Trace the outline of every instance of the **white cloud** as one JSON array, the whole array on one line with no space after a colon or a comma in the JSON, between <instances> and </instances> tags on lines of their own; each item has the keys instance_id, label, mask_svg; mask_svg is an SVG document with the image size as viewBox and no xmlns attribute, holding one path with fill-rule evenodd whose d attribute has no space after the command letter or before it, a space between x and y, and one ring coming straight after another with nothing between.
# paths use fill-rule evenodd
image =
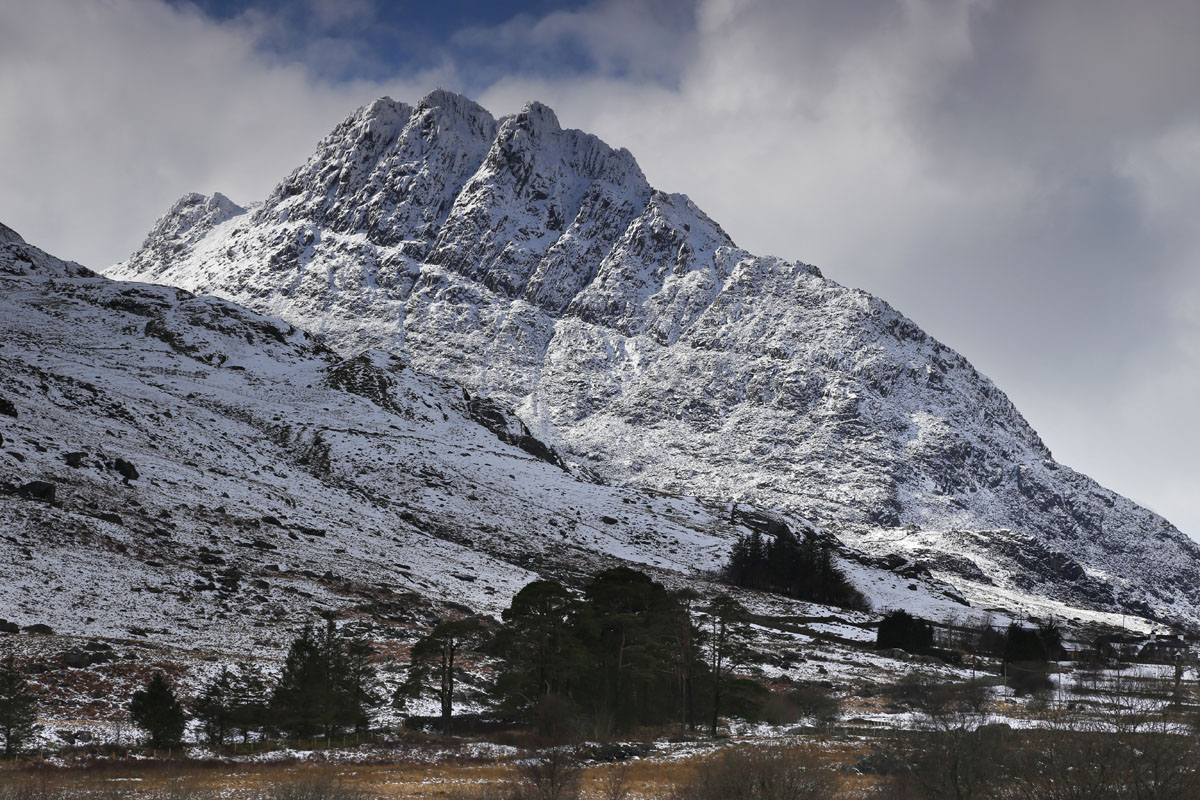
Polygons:
<instances>
[{"instance_id":1,"label":"white cloud","mask_svg":"<svg viewBox=\"0 0 1200 800\"><path fill-rule=\"evenodd\" d=\"M186 191L221 191L243 203L260 198L311 152L317 140L355 107L385 93L414 98L452 75L445 73L419 75L408 81L323 85L300 65L283 65L256 52L253 33L233 25L217 25L190 8L175 9L155 0L124 0L82 4L65 0L40 0L36 3L0 3L0 164L0 218L29 240L59 255L102 267L132 253L159 214Z\"/></svg>"},{"instance_id":2,"label":"white cloud","mask_svg":"<svg viewBox=\"0 0 1200 800\"><path fill-rule=\"evenodd\" d=\"M290 42L285 19L249 14L223 24L155 0L114 0L104 5L47 0L0 6L0 219L50 251L100 267L132 251L157 215L184 191L222 191L241 202L262 198L340 118L381 93L412 101L436 86L470 90L496 114L512 112L534 97L554 106L564 124L584 128L634 152L655 186L688 193L745 247L818 264L831 278L880 294L970 359L1009 393L1061 459L1166 514L1188 532L1200 537L1200 514L1187 489L1200 481L1194 457L1200 438L1187 416L1200 400L1200 239L1192 225L1200 200L1200 99L1193 86L1200 69L1200 6L1186 0L1064 0L1052 4L980 0L902 0L857 3L732 0L645 3L617 0L462 31L443 46L437 71L379 82L325 83L262 42ZM344 6L311 0L316 13L296 55L324 74L344 73L362 58L341 34L369 22L372 2Z\"/></svg>"}]
</instances>

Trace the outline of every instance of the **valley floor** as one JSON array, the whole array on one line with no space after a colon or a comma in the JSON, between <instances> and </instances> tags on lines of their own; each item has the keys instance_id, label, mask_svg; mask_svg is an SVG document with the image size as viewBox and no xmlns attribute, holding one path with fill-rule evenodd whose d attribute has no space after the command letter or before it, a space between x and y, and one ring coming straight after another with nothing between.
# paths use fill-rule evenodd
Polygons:
<instances>
[{"instance_id":1,"label":"valley floor","mask_svg":"<svg viewBox=\"0 0 1200 800\"><path fill-rule=\"evenodd\" d=\"M319 753L290 752L283 763L248 760L144 760L58 761L55 765L29 764L0 771L0 797L4 800L48 800L61 797L148 798L179 800L251 799L326 800L390 798L469 800L504 797L503 790L521 780L526 756L518 748L461 743L451 747L432 745L404 746L396 749L358 748ZM613 763L586 763L579 777L580 797L599 800L671 797L672 788L688 783L698 766L725 748L741 744L783 747L803 761L805 768L827 773L844 798L865 797L880 783L879 776L859 772L855 765L888 748L880 738L831 732L798 736L742 737L716 742L658 743L653 754Z\"/></svg>"},{"instance_id":2,"label":"valley floor","mask_svg":"<svg viewBox=\"0 0 1200 800\"><path fill-rule=\"evenodd\" d=\"M1139 796L1194 798L1200 790L1200 748L1194 732L1200 709L1194 673L1176 683L1174 669L1165 665L1129 665L1122 669L1087 670L1059 663L1048 690L1018 698L993 675L980 681L987 688L973 709L960 700L937 701L936 689L969 685L959 676L898 677L897 682L841 699L840 718L824 722L808 717L773 724L736 722L719 738L682 734L677 728L640 731L632 740L566 748L563 762L547 766L548 751L526 749L531 734L514 730L454 738L413 731L386 733L373 743L333 742L328 750L296 746L218 754L197 745L188 749L187 758L93 743L62 747L30 761L0 763L0 800L44 800L91 797L128 800L364 800L375 797L458 800L731 800L748 796L733 788L763 771L787 775L803 792L763 797L916 800L941 797L1056 798L1087 785L1095 798L1121 796L1120 787L1149 780L1157 793ZM577 792L545 793L530 782L546 779L547 772L575 780ZM948 782L966 786L948 795Z\"/></svg>"}]
</instances>

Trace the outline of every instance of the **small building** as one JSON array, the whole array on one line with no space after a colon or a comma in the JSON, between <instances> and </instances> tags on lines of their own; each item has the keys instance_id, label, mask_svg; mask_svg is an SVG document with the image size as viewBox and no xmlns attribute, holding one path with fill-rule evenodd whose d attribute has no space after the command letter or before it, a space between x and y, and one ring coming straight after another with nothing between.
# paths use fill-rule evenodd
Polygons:
<instances>
[{"instance_id":1,"label":"small building","mask_svg":"<svg viewBox=\"0 0 1200 800\"><path fill-rule=\"evenodd\" d=\"M1137 659L1142 648L1147 641L1146 637L1137 636L1123 633L1112 633L1097 636L1092 644L1092 648L1104 661L1132 661Z\"/></svg>"},{"instance_id":2,"label":"small building","mask_svg":"<svg viewBox=\"0 0 1200 800\"><path fill-rule=\"evenodd\" d=\"M1153 635L1142 646L1137 657L1139 661L1154 663L1175 663L1181 660L1186 660L1190 654L1188 644L1180 637L1176 635L1167 635L1163 636Z\"/></svg>"}]
</instances>

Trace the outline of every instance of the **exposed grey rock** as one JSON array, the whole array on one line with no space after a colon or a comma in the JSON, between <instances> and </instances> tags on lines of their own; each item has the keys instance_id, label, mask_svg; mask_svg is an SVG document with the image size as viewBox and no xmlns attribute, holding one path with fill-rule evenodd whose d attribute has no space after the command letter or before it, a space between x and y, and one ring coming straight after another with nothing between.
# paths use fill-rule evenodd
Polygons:
<instances>
[{"instance_id":1,"label":"exposed grey rock","mask_svg":"<svg viewBox=\"0 0 1200 800\"><path fill-rule=\"evenodd\" d=\"M36 480L25 483L18 488L18 493L22 496L30 499L43 501L51 503L55 502L56 498L56 484L46 481Z\"/></svg>"},{"instance_id":2,"label":"exposed grey rock","mask_svg":"<svg viewBox=\"0 0 1200 800\"><path fill-rule=\"evenodd\" d=\"M21 275L38 274L49 277L95 277L96 273L74 262L66 262L25 243L22 237L10 228L0 223L0 274Z\"/></svg>"},{"instance_id":3,"label":"exposed grey rock","mask_svg":"<svg viewBox=\"0 0 1200 800\"><path fill-rule=\"evenodd\" d=\"M112 462L112 469L120 474L127 482L139 479L139 473L132 463L122 458L118 457Z\"/></svg>"},{"instance_id":4,"label":"exposed grey rock","mask_svg":"<svg viewBox=\"0 0 1200 800\"><path fill-rule=\"evenodd\" d=\"M466 407L470 418L492 431L501 441L518 447L536 457L561 468L566 468L561 456L550 447L532 435L526 425L507 408L494 400L482 397L471 397Z\"/></svg>"}]
</instances>

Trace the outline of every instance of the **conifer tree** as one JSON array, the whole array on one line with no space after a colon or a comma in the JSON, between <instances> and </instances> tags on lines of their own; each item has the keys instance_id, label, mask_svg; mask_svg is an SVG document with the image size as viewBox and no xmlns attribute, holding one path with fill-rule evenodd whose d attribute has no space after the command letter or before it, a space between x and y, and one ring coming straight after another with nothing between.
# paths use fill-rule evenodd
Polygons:
<instances>
[{"instance_id":1,"label":"conifer tree","mask_svg":"<svg viewBox=\"0 0 1200 800\"><path fill-rule=\"evenodd\" d=\"M757 530L742 536L735 542L724 570L724 579L733 585L782 594L795 598L861 610L870 610L866 598L856 589L836 563L832 545L809 533L798 539L786 525L779 524L768 543Z\"/></svg>"},{"instance_id":2,"label":"conifer tree","mask_svg":"<svg viewBox=\"0 0 1200 800\"><path fill-rule=\"evenodd\" d=\"M267 681L260 668L253 664L241 663L234 674L230 689L231 716L230 723L231 732L240 735L243 743L248 743L250 734L263 731L269 723L269 695Z\"/></svg>"},{"instance_id":3,"label":"conifer tree","mask_svg":"<svg viewBox=\"0 0 1200 800\"><path fill-rule=\"evenodd\" d=\"M194 716L200 721L206 740L218 748L224 747L226 739L233 724L234 712L234 702L233 691L234 675L226 666L222 671L204 686L200 695L192 704Z\"/></svg>"},{"instance_id":4,"label":"conifer tree","mask_svg":"<svg viewBox=\"0 0 1200 800\"><path fill-rule=\"evenodd\" d=\"M132 723L147 733L149 745L153 748L167 748L176 747L181 744L186 718L184 710L172 689L161 672L155 672L145 688L134 693L130 705Z\"/></svg>"},{"instance_id":5,"label":"conifer tree","mask_svg":"<svg viewBox=\"0 0 1200 800\"><path fill-rule=\"evenodd\" d=\"M495 689L501 711L519 718L530 719L547 698L556 698L569 703L575 685L586 673L586 655L577 634L579 603L573 594L558 582L543 580L528 584L514 596L509 608L503 612L503 623L493 639L489 650L501 660Z\"/></svg>"},{"instance_id":6,"label":"conifer tree","mask_svg":"<svg viewBox=\"0 0 1200 800\"><path fill-rule=\"evenodd\" d=\"M1037 630L1028 629L1016 622L1011 622L1008 628L1004 656L1004 662L1015 663L1046 663L1048 659L1045 645Z\"/></svg>"},{"instance_id":7,"label":"conifer tree","mask_svg":"<svg viewBox=\"0 0 1200 800\"><path fill-rule=\"evenodd\" d=\"M358 733L363 733L370 727L371 711L381 703L376 684L376 670L370 657L375 653L366 643L358 639L342 639L341 675L337 678L340 687L339 698L343 708L338 723L351 727Z\"/></svg>"},{"instance_id":8,"label":"conifer tree","mask_svg":"<svg viewBox=\"0 0 1200 800\"><path fill-rule=\"evenodd\" d=\"M679 607L662 585L641 572L625 567L618 567L600 572L585 589L585 601L580 612L585 644L596 667L594 677L586 683L587 704L597 719L608 717L619 730L636 724L662 722L673 717L678 707L675 701L677 694L671 665L674 651L673 638Z\"/></svg>"},{"instance_id":9,"label":"conifer tree","mask_svg":"<svg viewBox=\"0 0 1200 800\"><path fill-rule=\"evenodd\" d=\"M29 688L23 674L16 668L13 657L9 656L0 663L0 734L3 738L4 747L3 754L6 759L14 758L24 750L37 733L35 708L36 700Z\"/></svg>"},{"instance_id":10,"label":"conifer tree","mask_svg":"<svg viewBox=\"0 0 1200 800\"><path fill-rule=\"evenodd\" d=\"M640 571L620 566L597 574L580 597L553 581L535 581L516 594L488 651L498 659L495 688L496 708L502 715L537 722L542 735L570 735L578 719L591 719L599 734L632 726L678 720L690 726L696 724L696 698L707 673L699 646L701 637L690 614L699 596L690 589L672 593ZM429 667L410 671L410 684L398 695L403 699L430 682ZM424 643L413 653L418 662L425 651Z\"/></svg>"},{"instance_id":11,"label":"conifer tree","mask_svg":"<svg viewBox=\"0 0 1200 800\"><path fill-rule=\"evenodd\" d=\"M677 605L677 610L671 630L670 639L674 646L672 665L675 674L680 700L680 720L690 731L696 728L695 694L696 680L704 665L699 649L703 639L692 620L692 612L701 595L689 587L672 592L671 598Z\"/></svg>"},{"instance_id":12,"label":"conifer tree","mask_svg":"<svg viewBox=\"0 0 1200 800\"><path fill-rule=\"evenodd\" d=\"M705 640L706 660L712 684L712 715L709 735L716 736L722 703L735 671L749 662L749 614L738 601L726 594L716 596L704 610L709 616Z\"/></svg>"},{"instance_id":13,"label":"conifer tree","mask_svg":"<svg viewBox=\"0 0 1200 800\"><path fill-rule=\"evenodd\" d=\"M284 734L297 739L316 735L328 720L331 701L331 674L321 649L318 634L310 627L306 627L291 644L282 670L270 700L273 721Z\"/></svg>"},{"instance_id":14,"label":"conifer tree","mask_svg":"<svg viewBox=\"0 0 1200 800\"><path fill-rule=\"evenodd\" d=\"M361 730L369 725L370 711L378 701L373 689L375 671L369 660L370 651L365 644L343 638L330 618L323 631L311 627L304 629L291 646L278 682L272 694L270 704L273 715L280 728L290 736L300 738L321 734L327 738L350 727Z\"/></svg>"},{"instance_id":15,"label":"conifer tree","mask_svg":"<svg viewBox=\"0 0 1200 800\"><path fill-rule=\"evenodd\" d=\"M394 704L402 708L407 700L416 698L426 691L431 691L439 701L441 716L441 729L444 734L452 734L456 674L455 670L462 651L478 647L484 635L484 628L478 619L468 618L441 623L414 645L411 653L409 670L405 681L397 690L393 698Z\"/></svg>"},{"instance_id":16,"label":"conifer tree","mask_svg":"<svg viewBox=\"0 0 1200 800\"><path fill-rule=\"evenodd\" d=\"M896 648L915 653L927 652L933 645L933 631L928 622L903 610L893 610L884 615L878 627L876 647L881 649Z\"/></svg>"}]
</instances>

